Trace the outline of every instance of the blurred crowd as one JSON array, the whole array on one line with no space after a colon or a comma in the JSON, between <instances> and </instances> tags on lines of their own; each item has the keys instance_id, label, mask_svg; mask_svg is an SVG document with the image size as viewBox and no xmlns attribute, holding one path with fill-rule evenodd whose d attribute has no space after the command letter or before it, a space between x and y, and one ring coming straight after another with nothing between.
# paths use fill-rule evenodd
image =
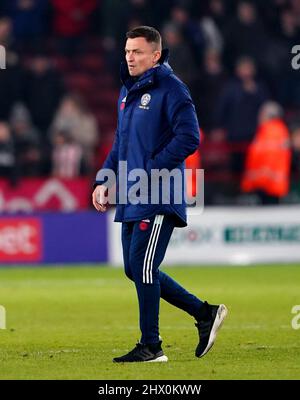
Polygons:
<instances>
[{"instance_id":1,"label":"blurred crowd","mask_svg":"<svg viewBox=\"0 0 300 400\"><path fill-rule=\"evenodd\" d=\"M57 176L68 178L85 175L92 176L108 149L103 144L112 141L112 132L107 130L95 116L99 112L82 93L70 91L65 74L53 60L61 57L72 60L86 54L89 42L97 38L101 44L97 49L99 58L104 59L106 72L112 76L111 89L115 90L119 85L118 70L124 56L125 32L137 25L153 25L162 33L164 46L170 49L170 64L176 73L190 88L198 116L202 135L200 154L194 166L205 168L205 199L207 204L252 203L272 204L285 201L300 202L300 71L292 68L292 47L300 44L300 0L94 0L0 0L0 44L6 48L6 69L0 71L0 176L8 177L15 185L22 176ZM93 89L95 93L103 90L96 85ZM114 118L116 112L107 110Z\"/></svg>"}]
</instances>

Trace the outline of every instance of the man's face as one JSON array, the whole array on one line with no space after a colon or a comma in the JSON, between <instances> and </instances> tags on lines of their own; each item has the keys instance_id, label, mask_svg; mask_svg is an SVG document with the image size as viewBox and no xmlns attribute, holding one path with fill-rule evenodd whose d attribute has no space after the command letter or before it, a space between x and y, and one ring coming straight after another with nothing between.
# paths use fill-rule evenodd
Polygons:
<instances>
[{"instance_id":1,"label":"man's face","mask_svg":"<svg viewBox=\"0 0 300 400\"><path fill-rule=\"evenodd\" d=\"M160 58L161 52L155 49L154 44L147 42L145 38L141 37L130 39L132 38L127 39L125 50L126 57L126 61L128 66L129 74L132 76L140 76L146 71L154 66Z\"/></svg>"},{"instance_id":2,"label":"man's face","mask_svg":"<svg viewBox=\"0 0 300 400\"><path fill-rule=\"evenodd\" d=\"M238 64L236 68L236 73L239 78L244 81L245 80L253 79L254 78L256 73L255 66L251 61L243 61Z\"/></svg>"}]
</instances>

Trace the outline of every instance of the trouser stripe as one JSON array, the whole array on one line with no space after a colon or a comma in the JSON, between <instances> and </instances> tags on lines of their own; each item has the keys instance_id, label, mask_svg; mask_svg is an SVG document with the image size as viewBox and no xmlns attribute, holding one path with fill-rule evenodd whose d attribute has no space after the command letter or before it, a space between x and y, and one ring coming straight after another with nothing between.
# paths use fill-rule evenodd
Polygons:
<instances>
[{"instance_id":1,"label":"trouser stripe","mask_svg":"<svg viewBox=\"0 0 300 400\"><path fill-rule=\"evenodd\" d=\"M143 275L145 279L142 281L145 283L153 283L152 275L152 271L153 261L158 241L158 239L162 224L164 215L157 215L154 222L154 228L149 241L144 261L144 267L143 271L144 275Z\"/></svg>"},{"instance_id":2,"label":"trouser stripe","mask_svg":"<svg viewBox=\"0 0 300 400\"><path fill-rule=\"evenodd\" d=\"M155 254L158 241L160 232L162 226L164 215L160 215L159 217L160 217L158 224L159 224L159 227L155 238L154 241L155 242L152 251L152 255L150 251L150 259L148 269L148 276L151 284L153 283L152 274L153 261L154 259Z\"/></svg>"},{"instance_id":3,"label":"trouser stripe","mask_svg":"<svg viewBox=\"0 0 300 400\"><path fill-rule=\"evenodd\" d=\"M157 223L158 219L159 215L155 216L154 222L152 228L151 234L148 243L147 248L145 254L143 266L143 283L148 283L147 280L146 272L148 255L157 229L158 229L158 225Z\"/></svg>"}]
</instances>

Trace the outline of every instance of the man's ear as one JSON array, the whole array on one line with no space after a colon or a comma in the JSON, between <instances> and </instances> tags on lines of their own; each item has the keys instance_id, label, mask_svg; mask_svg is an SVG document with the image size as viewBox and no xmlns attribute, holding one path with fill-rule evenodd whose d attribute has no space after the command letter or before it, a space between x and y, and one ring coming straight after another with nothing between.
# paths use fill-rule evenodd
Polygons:
<instances>
[{"instance_id":1,"label":"man's ear","mask_svg":"<svg viewBox=\"0 0 300 400\"><path fill-rule=\"evenodd\" d=\"M155 51L154 56L154 58L153 61L155 65L159 60L161 56L161 51Z\"/></svg>"}]
</instances>

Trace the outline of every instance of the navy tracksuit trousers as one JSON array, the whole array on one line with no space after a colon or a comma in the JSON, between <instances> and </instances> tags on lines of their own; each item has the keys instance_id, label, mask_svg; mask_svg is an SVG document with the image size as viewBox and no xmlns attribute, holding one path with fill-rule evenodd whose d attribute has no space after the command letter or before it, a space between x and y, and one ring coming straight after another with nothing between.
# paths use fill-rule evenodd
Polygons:
<instances>
[{"instance_id":1,"label":"navy tracksuit trousers","mask_svg":"<svg viewBox=\"0 0 300 400\"><path fill-rule=\"evenodd\" d=\"M140 327L142 335L141 342L145 344L152 344L159 342L159 309L160 297L175 306L185 311L196 318L203 303L203 302L193 295L188 292L165 273L158 269L163 259L175 225L173 217L166 215L156 215L156 216L143 221L122 222L122 243L125 272L127 277L134 281L136 288L138 297L140 318Z\"/></svg>"}]
</instances>

